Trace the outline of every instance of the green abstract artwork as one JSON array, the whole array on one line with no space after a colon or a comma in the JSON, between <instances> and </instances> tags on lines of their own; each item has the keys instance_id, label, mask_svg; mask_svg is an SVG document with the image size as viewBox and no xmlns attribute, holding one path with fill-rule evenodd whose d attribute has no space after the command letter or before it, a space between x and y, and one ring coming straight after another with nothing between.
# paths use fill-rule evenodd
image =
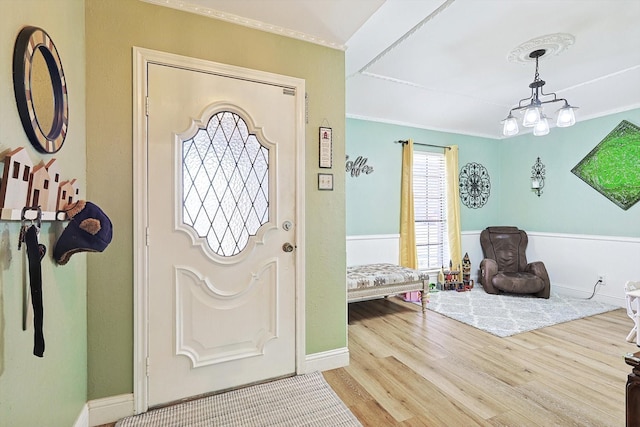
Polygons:
<instances>
[{"instance_id":1,"label":"green abstract artwork","mask_svg":"<svg viewBox=\"0 0 640 427\"><path fill-rule=\"evenodd\" d=\"M589 153L570 171L625 211L640 200L640 127L624 120L616 127Z\"/></svg>"}]
</instances>

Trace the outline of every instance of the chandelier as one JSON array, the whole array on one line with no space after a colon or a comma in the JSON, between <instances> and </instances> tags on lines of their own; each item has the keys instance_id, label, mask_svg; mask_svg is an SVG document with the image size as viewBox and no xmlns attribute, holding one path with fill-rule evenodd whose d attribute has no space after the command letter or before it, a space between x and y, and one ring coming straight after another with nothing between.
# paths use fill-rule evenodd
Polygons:
<instances>
[{"instance_id":1,"label":"chandelier","mask_svg":"<svg viewBox=\"0 0 640 427\"><path fill-rule=\"evenodd\" d=\"M555 93L547 94L543 92L543 86L547 83L539 77L539 67L538 62L540 57L544 55L547 51L545 48L532 51L529 55L530 58L535 59L536 64L534 80L529 85L531 92L530 96L519 101L518 106L511 109L508 116L503 121L503 136L512 136L519 133L518 121L512 112L523 112L522 127L533 127L533 134L537 136L542 136L549 133L549 126L548 117L543 113L542 106L545 104L560 102L564 102L564 104L558 111L556 127L568 127L575 124L575 117L574 110L578 108L570 105L566 99L557 97ZM542 97L553 97L545 100L539 99Z\"/></svg>"}]
</instances>

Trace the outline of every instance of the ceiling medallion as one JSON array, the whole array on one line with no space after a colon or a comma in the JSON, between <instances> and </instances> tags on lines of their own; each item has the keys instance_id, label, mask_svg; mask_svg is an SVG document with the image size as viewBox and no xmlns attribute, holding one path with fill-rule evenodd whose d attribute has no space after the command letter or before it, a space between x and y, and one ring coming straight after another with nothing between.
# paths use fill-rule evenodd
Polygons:
<instances>
[{"instance_id":1,"label":"ceiling medallion","mask_svg":"<svg viewBox=\"0 0 640 427\"><path fill-rule=\"evenodd\" d=\"M575 38L573 35L565 33L556 33L535 38L523 43L512 50L509 54L507 58L509 62L529 63L536 60L530 56L530 53L535 50L546 50L545 54L539 58L541 59L546 57L560 54L574 44Z\"/></svg>"}]
</instances>

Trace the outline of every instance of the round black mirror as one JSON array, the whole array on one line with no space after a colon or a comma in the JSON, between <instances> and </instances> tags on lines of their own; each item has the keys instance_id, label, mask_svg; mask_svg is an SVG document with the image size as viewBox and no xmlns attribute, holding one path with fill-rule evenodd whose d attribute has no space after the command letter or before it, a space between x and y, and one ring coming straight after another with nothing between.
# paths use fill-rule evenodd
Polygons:
<instances>
[{"instance_id":1,"label":"round black mirror","mask_svg":"<svg viewBox=\"0 0 640 427\"><path fill-rule=\"evenodd\" d=\"M36 149L43 153L56 153L62 146L66 136L68 124L68 102L67 89L61 62L56 47L47 33L40 28L29 26L21 30L16 41L13 58L13 75L14 89L18 111L23 127L29 140Z\"/></svg>"}]
</instances>

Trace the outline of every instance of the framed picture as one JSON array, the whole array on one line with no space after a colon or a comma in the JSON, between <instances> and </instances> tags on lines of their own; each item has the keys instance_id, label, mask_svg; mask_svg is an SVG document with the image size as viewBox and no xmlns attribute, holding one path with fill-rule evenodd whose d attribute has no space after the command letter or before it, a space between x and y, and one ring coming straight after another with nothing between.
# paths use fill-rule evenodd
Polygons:
<instances>
[{"instance_id":1,"label":"framed picture","mask_svg":"<svg viewBox=\"0 0 640 427\"><path fill-rule=\"evenodd\" d=\"M323 173L319 173L318 176L318 189L321 190L329 191L333 191L333 174Z\"/></svg>"},{"instance_id":2,"label":"framed picture","mask_svg":"<svg viewBox=\"0 0 640 427\"><path fill-rule=\"evenodd\" d=\"M327 127L319 127L319 168L332 168L332 129Z\"/></svg>"}]
</instances>

